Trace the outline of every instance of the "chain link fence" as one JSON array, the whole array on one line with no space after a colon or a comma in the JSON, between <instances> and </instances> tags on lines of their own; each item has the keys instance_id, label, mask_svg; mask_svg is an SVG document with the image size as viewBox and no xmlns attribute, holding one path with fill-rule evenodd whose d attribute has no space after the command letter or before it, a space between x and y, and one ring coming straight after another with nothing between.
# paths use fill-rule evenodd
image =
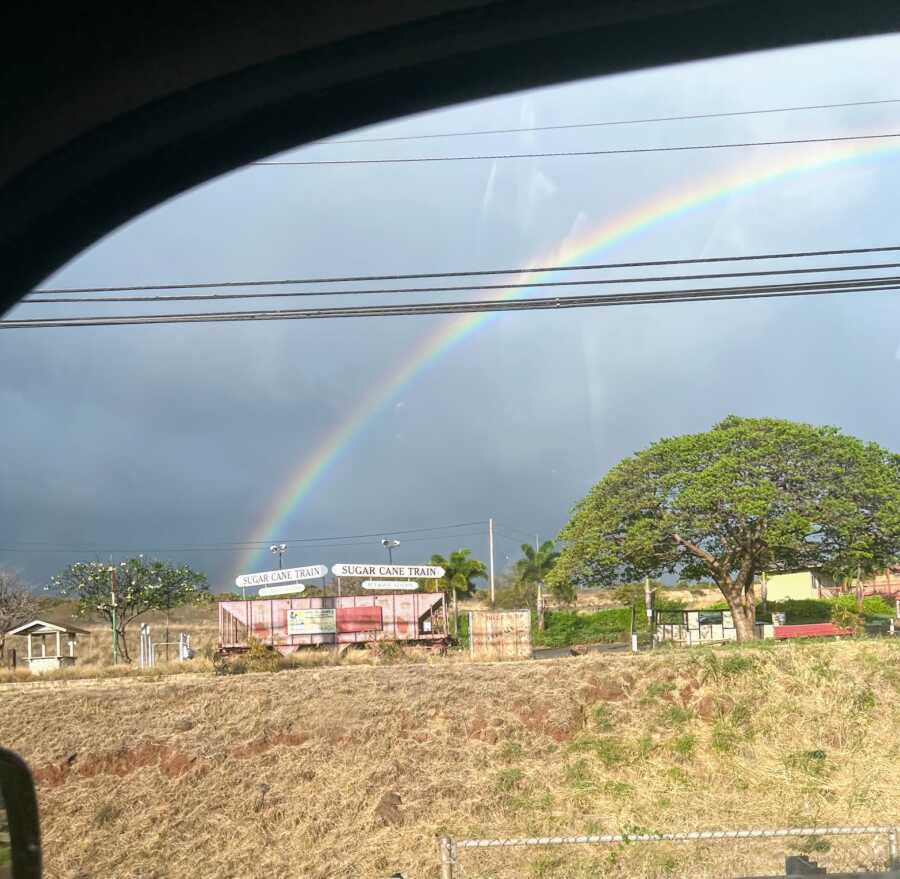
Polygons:
<instances>
[{"instance_id":1,"label":"chain link fence","mask_svg":"<svg viewBox=\"0 0 900 879\"><path fill-rule=\"evenodd\" d=\"M785 851L813 853L829 871L900 870L898 851L898 828L890 826L867 826L863 827L815 827L775 829L692 831L661 833L643 833L479 839L451 839L446 837L439 840L441 879L460 879L464 876L489 877L491 872L464 873L462 854L472 849L485 850L571 846L599 846L616 847L652 844L659 847L693 842L696 846L723 841L740 841L746 845L754 842L796 840L794 845L763 846L761 850L730 858L731 867L702 852L694 852L690 876L707 875L704 864L709 868L708 876L745 875L749 872L769 871L772 875L783 874ZM672 874L685 875L684 865L671 858L648 857L643 859L639 856L627 871L621 865L613 872L617 875L644 876ZM847 845L852 841L858 843L865 839L867 844ZM742 872L722 872L733 868Z\"/></svg>"}]
</instances>

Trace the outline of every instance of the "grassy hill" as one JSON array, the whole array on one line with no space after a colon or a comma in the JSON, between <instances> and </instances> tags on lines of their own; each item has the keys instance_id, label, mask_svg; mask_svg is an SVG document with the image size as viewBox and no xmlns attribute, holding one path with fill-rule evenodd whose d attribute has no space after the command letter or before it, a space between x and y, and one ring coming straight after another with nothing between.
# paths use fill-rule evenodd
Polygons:
<instances>
[{"instance_id":1,"label":"grassy hill","mask_svg":"<svg viewBox=\"0 0 900 879\"><path fill-rule=\"evenodd\" d=\"M900 642L885 640L773 645L763 648L655 652L637 657L593 656L544 662L336 667L220 678L191 674L149 683L139 679L1 686L0 740L21 752L37 771L49 879L84 876L159 877L306 876L437 877L437 836L457 837L726 828L900 823ZM727 875L776 871L787 848L812 851L828 867L872 865L883 857L883 840L839 842L802 840L736 845L494 850L464 854L465 877L586 877L615 868L621 876Z\"/></svg>"}]
</instances>

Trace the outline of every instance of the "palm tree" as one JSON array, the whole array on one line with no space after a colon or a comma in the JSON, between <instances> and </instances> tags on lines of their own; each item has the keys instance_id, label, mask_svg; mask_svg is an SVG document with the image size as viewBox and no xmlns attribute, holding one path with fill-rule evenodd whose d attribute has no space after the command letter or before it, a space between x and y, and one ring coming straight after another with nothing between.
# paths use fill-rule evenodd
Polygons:
<instances>
[{"instance_id":1,"label":"palm tree","mask_svg":"<svg viewBox=\"0 0 900 879\"><path fill-rule=\"evenodd\" d=\"M439 581L441 587L456 594L458 592L469 594L475 590L474 580L487 578L487 570L484 563L476 559L471 558L471 549L459 549L450 553L449 559L437 553L431 557L431 564L444 568L446 574Z\"/></svg>"},{"instance_id":2,"label":"palm tree","mask_svg":"<svg viewBox=\"0 0 900 879\"><path fill-rule=\"evenodd\" d=\"M547 540L537 548L533 547L529 544L521 544L523 558L516 563L516 572L521 582L534 584L537 590L538 626L541 631L544 627L543 602L542 595L543 583L546 576L554 566L560 554L556 549L553 541Z\"/></svg>"},{"instance_id":3,"label":"palm tree","mask_svg":"<svg viewBox=\"0 0 900 879\"><path fill-rule=\"evenodd\" d=\"M450 591L452 599L454 630L454 635L458 634L457 592L469 594L475 590L474 579L487 579L487 571L484 563L476 559L471 558L471 550L462 548L450 553L449 559L437 553L431 556L431 564L441 566L445 571L445 576L438 581L442 589Z\"/></svg>"},{"instance_id":4,"label":"palm tree","mask_svg":"<svg viewBox=\"0 0 900 879\"><path fill-rule=\"evenodd\" d=\"M549 572L554 566L560 554L556 549L553 541L547 540L536 549L529 544L522 544L521 547L524 557L516 563L516 571L520 579L524 582L537 584L542 583Z\"/></svg>"}]
</instances>

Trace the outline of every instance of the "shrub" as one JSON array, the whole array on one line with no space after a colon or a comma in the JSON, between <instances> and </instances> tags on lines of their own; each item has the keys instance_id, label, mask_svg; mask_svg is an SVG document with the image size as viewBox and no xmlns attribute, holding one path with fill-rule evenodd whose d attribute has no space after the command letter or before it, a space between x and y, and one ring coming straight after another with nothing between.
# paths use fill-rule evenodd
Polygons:
<instances>
[{"instance_id":1,"label":"shrub","mask_svg":"<svg viewBox=\"0 0 900 879\"><path fill-rule=\"evenodd\" d=\"M614 599L628 606L633 606L639 608L645 608L645 587L643 581L637 582L627 582L616 585L612 590L612 595ZM667 587L662 582L655 580L650 580L650 586L651 590L663 590Z\"/></svg>"},{"instance_id":2,"label":"shrub","mask_svg":"<svg viewBox=\"0 0 900 879\"><path fill-rule=\"evenodd\" d=\"M831 603L827 600L821 599L790 599L778 602L768 602L768 610L784 612L786 616L786 623L790 625L826 622L831 621Z\"/></svg>"},{"instance_id":3,"label":"shrub","mask_svg":"<svg viewBox=\"0 0 900 879\"><path fill-rule=\"evenodd\" d=\"M263 643L260 639L250 637L248 641L248 650L245 655L245 665L247 670L253 672L275 672L280 670L282 664L280 655Z\"/></svg>"},{"instance_id":4,"label":"shrub","mask_svg":"<svg viewBox=\"0 0 900 879\"><path fill-rule=\"evenodd\" d=\"M500 609L517 609L528 608L535 611L537 604L537 586L532 583L527 583L517 580L512 580L508 583L495 590L495 608ZM486 602L490 600L489 592L485 591L482 596Z\"/></svg>"},{"instance_id":5,"label":"shrub","mask_svg":"<svg viewBox=\"0 0 900 879\"><path fill-rule=\"evenodd\" d=\"M866 617L875 616L884 616L893 617L895 612L893 607L881 596L870 596L863 599L862 606L862 612Z\"/></svg>"},{"instance_id":6,"label":"shrub","mask_svg":"<svg viewBox=\"0 0 900 879\"><path fill-rule=\"evenodd\" d=\"M545 631L539 632L533 624L533 641L536 646L563 647L583 643L605 643L625 640L630 632L632 610L627 607L582 614L571 611L549 611L545 613ZM639 613L636 617L637 627L642 630L647 628L646 616Z\"/></svg>"},{"instance_id":7,"label":"shrub","mask_svg":"<svg viewBox=\"0 0 900 879\"><path fill-rule=\"evenodd\" d=\"M855 632L860 632L863 627L863 619L857 608L857 601L853 596L847 595L836 598L831 604L831 622L838 627L851 630Z\"/></svg>"}]
</instances>

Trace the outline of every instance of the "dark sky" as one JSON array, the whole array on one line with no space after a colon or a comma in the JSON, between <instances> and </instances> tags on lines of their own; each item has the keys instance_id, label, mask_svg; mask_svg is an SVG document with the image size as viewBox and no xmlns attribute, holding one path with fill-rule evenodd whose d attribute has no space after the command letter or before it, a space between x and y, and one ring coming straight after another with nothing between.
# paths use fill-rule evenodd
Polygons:
<instances>
[{"instance_id":1,"label":"dark sky","mask_svg":"<svg viewBox=\"0 0 900 879\"><path fill-rule=\"evenodd\" d=\"M384 560L380 540L349 536L434 527L402 539L394 559L414 563L465 545L486 556L486 525L442 527L496 518L498 569L516 557L521 540L555 535L573 504L620 458L663 436L705 429L729 412L825 422L898 450L897 355L900 303L892 293L815 298L503 314L467 336L378 408L290 516L262 535L258 525L283 486L391 371L452 317L12 331L0 335L0 565L13 567L37 587L70 561L139 551L193 564L226 589L245 557L230 543L294 539L286 564ZM101 241L47 282L47 286L105 285L492 268L531 264L576 236L676 192L699 190L710 179L817 155L824 147L787 146L738 150L427 164L248 168L203 186L150 212ZM900 39L880 38L701 63L529 92L408 119L367 131L372 136L531 126L896 98ZM891 154L837 164L725 195L589 255L592 261L642 260L896 244L900 159ZM291 153L294 158L351 158L577 150L810 137L900 131L900 104L627 126L370 144L318 145ZM10 314L127 313L139 305L21 306Z\"/></svg>"}]
</instances>

